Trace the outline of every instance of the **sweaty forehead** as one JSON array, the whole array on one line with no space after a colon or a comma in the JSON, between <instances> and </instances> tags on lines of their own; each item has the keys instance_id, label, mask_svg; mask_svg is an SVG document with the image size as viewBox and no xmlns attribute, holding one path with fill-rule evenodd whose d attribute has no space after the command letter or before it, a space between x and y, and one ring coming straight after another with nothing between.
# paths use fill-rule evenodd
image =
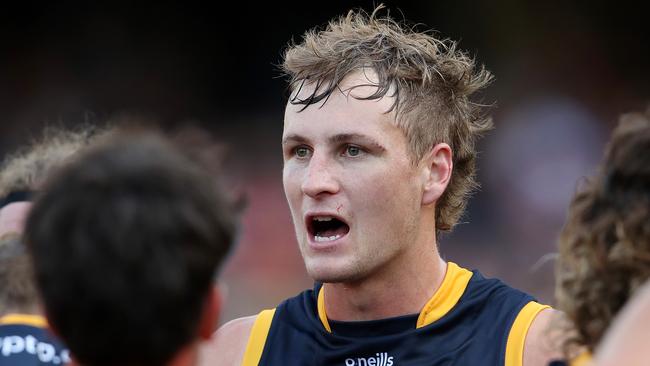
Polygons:
<instances>
[{"instance_id":1,"label":"sweaty forehead","mask_svg":"<svg viewBox=\"0 0 650 366\"><path fill-rule=\"evenodd\" d=\"M367 98L377 92L379 85L379 79L376 72L371 68L367 67L348 74L339 84L337 88L333 91L333 95L338 94L348 97L353 97L359 99ZM323 92L329 84L327 80L321 83L305 81L303 84L299 83L291 93L290 100L306 100L313 94L319 94ZM390 90L382 99L390 100L392 104L392 90ZM305 105L296 105L301 109Z\"/></svg>"}]
</instances>

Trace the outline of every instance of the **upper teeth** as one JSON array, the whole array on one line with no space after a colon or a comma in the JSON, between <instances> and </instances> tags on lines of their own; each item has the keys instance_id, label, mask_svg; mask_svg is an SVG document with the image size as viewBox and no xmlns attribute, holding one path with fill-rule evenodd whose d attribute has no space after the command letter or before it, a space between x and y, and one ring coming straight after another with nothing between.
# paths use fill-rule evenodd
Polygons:
<instances>
[{"instance_id":1,"label":"upper teeth","mask_svg":"<svg viewBox=\"0 0 650 366\"><path fill-rule=\"evenodd\" d=\"M326 221L331 221L332 219L332 217L314 217L314 220L319 221L325 222Z\"/></svg>"}]
</instances>

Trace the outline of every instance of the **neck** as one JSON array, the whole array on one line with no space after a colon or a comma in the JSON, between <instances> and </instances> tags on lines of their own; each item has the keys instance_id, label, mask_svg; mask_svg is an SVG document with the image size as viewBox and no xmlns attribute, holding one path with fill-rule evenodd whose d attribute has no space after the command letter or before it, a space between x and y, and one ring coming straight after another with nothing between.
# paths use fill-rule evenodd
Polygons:
<instances>
[{"instance_id":1,"label":"neck","mask_svg":"<svg viewBox=\"0 0 650 366\"><path fill-rule=\"evenodd\" d=\"M445 276L447 266L438 253L434 233L425 232L403 253L375 273L359 281L342 283L326 283L323 287L326 313L329 319L343 321L353 321L374 320L404 315L419 313L427 302L435 293L440 286Z\"/></svg>"}]
</instances>

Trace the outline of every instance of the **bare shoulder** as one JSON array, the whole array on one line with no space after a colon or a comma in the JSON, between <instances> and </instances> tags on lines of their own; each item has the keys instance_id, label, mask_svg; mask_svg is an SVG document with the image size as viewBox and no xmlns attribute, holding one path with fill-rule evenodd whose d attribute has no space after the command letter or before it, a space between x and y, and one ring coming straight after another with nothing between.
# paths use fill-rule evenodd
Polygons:
<instances>
[{"instance_id":1,"label":"bare shoulder","mask_svg":"<svg viewBox=\"0 0 650 366\"><path fill-rule=\"evenodd\" d=\"M212 366L227 365L229 366L241 364L251 331L257 316L248 316L250 317L239 318L231 321L225 324L217 330L210 341L204 343L201 347L198 365Z\"/></svg>"},{"instance_id":2,"label":"bare shoulder","mask_svg":"<svg viewBox=\"0 0 650 366\"><path fill-rule=\"evenodd\" d=\"M524 345L523 366L547 366L551 360L562 358L560 346L560 338L561 329L554 329L560 318L562 313L551 308L547 308L539 312L534 319L527 333Z\"/></svg>"},{"instance_id":3,"label":"bare shoulder","mask_svg":"<svg viewBox=\"0 0 650 366\"><path fill-rule=\"evenodd\" d=\"M647 365L650 354L650 349L647 342L650 331L650 281L640 288L619 313L605 335L598 348L596 355L597 365L609 366L610 365L628 365L632 366L641 365Z\"/></svg>"}]
</instances>

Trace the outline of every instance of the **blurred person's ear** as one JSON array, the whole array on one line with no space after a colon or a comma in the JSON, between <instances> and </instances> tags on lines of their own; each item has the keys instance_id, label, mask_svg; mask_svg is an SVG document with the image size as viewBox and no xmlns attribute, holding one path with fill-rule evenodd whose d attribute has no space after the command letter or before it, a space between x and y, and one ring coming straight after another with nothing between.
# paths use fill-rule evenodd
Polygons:
<instances>
[{"instance_id":1,"label":"blurred person's ear","mask_svg":"<svg viewBox=\"0 0 650 366\"><path fill-rule=\"evenodd\" d=\"M218 326L219 319L222 303L222 297L219 284L215 284L210 290L203 306L203 312L201 315L199 326L199 337L204 340L209 340L216 330Z\"/></svg>"},{"instance_id":2,"label":"blurred person's ear","mask_svg":"<svg viewBox=\"0 0 650 366\"><path fill-rule=\"evenodd\" d=\"M22 234L24 230L25 222L30 210L32 203L27 201L11 202L4 207L0 207L0 236L10 233Z\"/></svg>"}]
</instances>

